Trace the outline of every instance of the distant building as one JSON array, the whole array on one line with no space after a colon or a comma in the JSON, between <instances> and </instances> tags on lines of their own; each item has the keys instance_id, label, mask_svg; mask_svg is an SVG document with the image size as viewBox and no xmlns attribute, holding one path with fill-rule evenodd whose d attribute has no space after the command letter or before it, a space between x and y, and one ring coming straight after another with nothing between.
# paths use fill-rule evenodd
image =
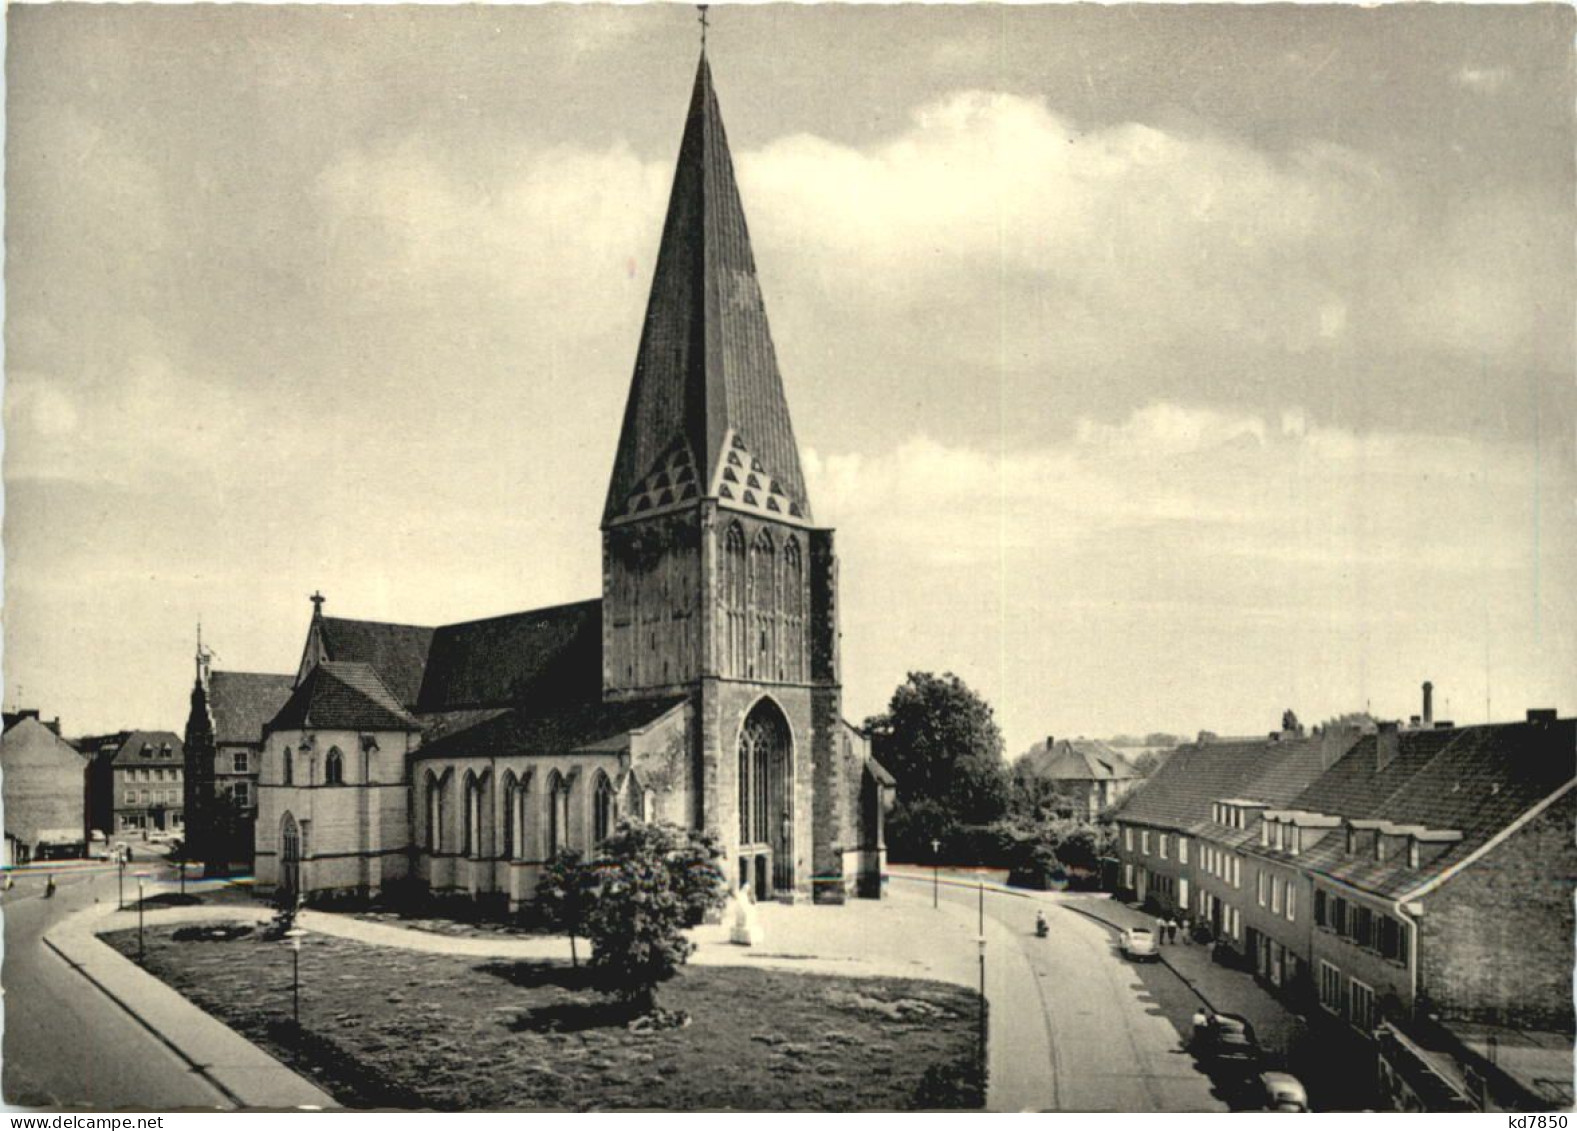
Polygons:
<instances>
[{"instance_id":1,"label":"distant building","mask_svg":"<svg viewBox=\"0 0 1577 1131\"><path fill-rule=\"evenodd\" d=\"M1140 900L1210 925L1215 938L1271 989L1350 1036L1366 1056L1369 1079L1378 1055L1393 1105L1429 1110L1570 1107L1573 1036L1572 957L1577 938L1571 891L1577 879L1577 724L1550 711L1530 711L1525 722L1468 727L1432 723L1427 686L1424 712L1411 728L1383 722L1376 732L1205 742L1182 748L1116 811L1121 884Z\"/></svg>"},{"instance_id":2,"label":"distant building","mask_svg":"<svg viewBox=\"0 0 1577 1131\"><path fill-rule=\"evenodd\" d=\"M58 735L58 719L51 725L40 720L36 711L7 713L5 731L0 737L0 773L3 777L5 865L24 864L35 859L86 856L89 835L87 815L87 759Z\"/></svg>"},{"instance_id":3,"label":"distant building","mask_svg":"<svg viewBox=\"0 0 1577 1131\"><path fill-rule=\"evenodd\" d=\"M1045 748L1031 750L1016 765L1015 770L1047 791L1049 804L1070 815L1092 820L1123 797L1144 778L1142 774L1123 754L1102 741L1082 738L1060 740L1048 735Z\"/></svg>"},{"instance_id":4,"label":"distant building","mask_svg":"<svg viewBox=\"0 0 1577 1131\"><path fill-rule=\"evenodd\" d=\"M143 834L154 831L181 832L184 828L184 753L181 741L173 732L136 730L85 738L78 741L91 760L90 772L94 825L110 835Z\"/></svg>"},{"instance_id":5,"label":"distant building","mask_svg":"<svg viewBox=\"0 0 1577 1131\"><path fill-rule=\"evenodd\" d=\"M258 785L263 752L263 728L292 694L294 675L219 671L209 671L208 656L199 642L197 672L185 734L185 799L186 837L190 858L203 861L207 875L226 875L232 865L252 866Z\"/></svg>"}]
</instances>

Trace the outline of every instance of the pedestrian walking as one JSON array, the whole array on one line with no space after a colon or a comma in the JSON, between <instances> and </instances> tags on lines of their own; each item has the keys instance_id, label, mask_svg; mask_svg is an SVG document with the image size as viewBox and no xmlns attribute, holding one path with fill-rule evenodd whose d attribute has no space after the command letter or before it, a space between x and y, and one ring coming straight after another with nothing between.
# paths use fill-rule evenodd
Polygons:
<instances>
[{"instance_id":1,"label":"pedestrian walking","mask_svg":"<svg viewBox=\"0 0 1577 1131\"><path fill-rule=\"evenodd\" d=\"M1191 933L1191 921L1189 916L1185 915L1181 918L1180 926L1183 942L1188 945L1192 942Z\"/></svg>"},{"instance_id":2,"label":"pedestrian walking","mask_svg":"<svg viewBox=\"0 0 1577 1131\"><path fill-rule=\"evenodd\" d=\"M1164 944L1166 940L1166 924L1163 918L1157 916L1156 923L1156 939L1158 945Z\"/></svg>"}]
</instances>

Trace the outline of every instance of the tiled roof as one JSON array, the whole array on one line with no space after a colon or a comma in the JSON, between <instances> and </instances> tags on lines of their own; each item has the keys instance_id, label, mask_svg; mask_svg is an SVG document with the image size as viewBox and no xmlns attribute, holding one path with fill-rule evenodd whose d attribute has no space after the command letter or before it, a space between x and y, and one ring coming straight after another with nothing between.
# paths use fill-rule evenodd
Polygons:
<instances>
[{"instance_id":1,"label":"tiled roof","mask_svg":"<svg viewBox=\"0 0 1577 1131\"><path fill-rule=\"evenodd\" d=\"M263 729L289 698L294 684L294 676L244 672L212 671L208 677L207 700L214 727L214 742L219 743L257 743L261 741Z\"/></svg>"},{"instance_id":2,"label":"tiled roof","mask_svg":"<svg viewBox=\"0 0 1577 1131\"><path fill-rule=\"evenodd\" d=\"M168 764L172 761L181 762L184 757L184 748L181 739L171 731L131 731L118 745L112 759L115 765ZM171 757L167 759L161 756L164 747L170 748Z\"/></svg>"},{"instance_id":3,"label":"tiled roof","mask_svg":"<svg viewBox=\"0 0 1577 1131\"><path fill-rule=\"evenodd\" d=\"M582 700L601 697L601 602L593 600L434 629L416 707L420 713L538 701Z\"/></svg>"},{"instance_id":4,"label":"tiled roof","mask_svg":"<svg viewBox=\"0 0 1577 1131\"><path fill-rule=\"evenodd\" d=\"M1396 746L1395 755L1382 768L1379 763L1380 735L1367 734L1326 773L1317 779L1296 798L1294 808L1358 818L1379 814L1379 806L1442 749L1454 741L1462 731L1458 729L1399 731L1394 736Z\"/></svg>"},{"instance_id":5,"label":"tiled roof","mask_svg":"<svg viewBox=\"0 0 1577 1131\"><path fill-rule=\"evenodd\" d=\"M429 739L412 755L415 760L524 755L561 755L592 746L612 750L623 745L615 740L652 724L686 700L680 697L619 702L581 702L545 703L539 710L524 707L492 712L471 712L427 718Z\"/></svg>"},{"instance_id":6,"label":"tiled roof","mask_svg":"<svg viewBox=\"0 0 1577 1131\"><path fill-rule=\"evenodd\" d=\"M401 705L369 664L325 660L313 668L269 724L267 729L272 732L313 728L362 731L421 730L421 725Z\"/></svg>"},{"instance_id":7,"label":"tiled roof","mask_svg":"<svg viewBox=\"0 0 1577 1131\"><path fill-rule=\"evenodd\" d=\"M604 524L659 504L664 489L677 506L697 484L692 480L678 481L677 453L689 452L702 489L734 506L758 511L776 505L785 520L810 520L810 511L799 458L723 124L707 59L701 56L673 182L640 344L604 513ZM722 477L731 454L742 460L725 497ZM760 486L751 488L743 476L754 476Z\"/></svg>"},{"instance_id":8,"label":"tiled roof","mask_svg":"<svg viewBox=\"0 0 1577 1131\"><path fill-rule=\"evenodd\" d=\"M387 687L402 704L415 704L421 688L434 628L420 626L324 617L317 623L329 661L367 664L377 671Z\"/></svg>"},{"instance_id":9,"label":"tiled roof","mask_svg":"<svg viewBox=\"0 0 1577 1131\"><path fill-rule=\"evenodd\" d=\"M1048 750L1035 749L1025 756L1026 767L1040 777L1056 780L1075 781L1124 780L1143 776L1117 751L1099 740L1081 739L1057 739Z\"/></svg>"},{"instance_id":10,"label":"tiled roof","mask_svg":"<svg viewBox=\"0 0 1577 1131\"><path fill-rule=\"evenodd\" d=\"M1416 887L1470 855L1509 824L1577 776L1577 720L1568 719L1547 723L1498 724L1412 734L1431 736L1429 741L1406 742L1409 732L1402 732L1402 754L1412 769L1402 781L1394 771L1402 756L1384 771L1374 772L1374 746L1362 743L1303 794L1292 807L1356 818L1377 817L1399 825L1420 825L1432 830L1458 830L1463 837L1421 861L1420 868L1409 868L1404 855L1377 862L1371 852L1347 855L1344 835L1328 835L1300 858L1304 867L1380 895L1397 896ZM1389 792L1366 794L1355 784L1384 778ZM1310 798L1334 798L1348 802L1349 812L1327 806L1318 810ZM1349 783L1343 789L1334 778Z\"/></svg>"},{"instance_id":11,"label":"tiled roof","mask_svg":"<svg viewBox=\"0 0 1577 1131\"><path fill-rule=\"evenodd\" d=\"M1286 752L1274 748L1286 745L1260 739L1243 741L1212 741L1180 747L1141 785L1121 801L1112 815L1119 820L1185 830L1210 817L1212 802L1240 793L1243 785L1269 769L1272 762Z\"/></svg>"},{"instance_id":12,"label":"tiled roof","mask_svg":"<svg viewBox=\"0 0 1577 1131\"><path fill-rule=\"evenodd\" d=\"M406 709L420 713L509 706L537 699L591 699L601 694L601 602L593 600L434 628L324 617L317 624L329 661L367 664Z\"/></svg>"}]
</instances>

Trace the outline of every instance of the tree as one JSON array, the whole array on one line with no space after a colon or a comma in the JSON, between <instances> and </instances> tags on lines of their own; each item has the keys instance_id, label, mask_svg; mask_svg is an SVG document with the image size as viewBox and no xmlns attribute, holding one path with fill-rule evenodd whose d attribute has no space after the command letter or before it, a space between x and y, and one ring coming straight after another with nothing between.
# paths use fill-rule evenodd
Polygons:
<instances>
[{"instance_id":1,"label":"tree","mask_svg":"<svg viewBox=\"0 0 1577 1131\"><path fill-rule=\"evenodd\" d=\"M720 867L721 849L713 837L670 824L622 821L599 849L598 858L579 869L587 878L588 905L584 926L594 948L589 966L597 973L603 989L640 1013L653 1012L657 985L673 976L695 948L683 931L709 911L721 906L726 897Z\"/></svg>"},{"instance_id":2,"label":"tree","mask_svg":"<svg viewBox=\"0 0 1577 1131\"><path fill-rule=\"evenodd\" d=\"M929 844L901 843L896 833L906 827L902 813L929 802L956 824L986 824L1001 817L1006 809L1010 790L1009 775L1003 759L1003 740L990 706L955 675L912 672L893 694L887 712L867 720L865 727L872 735L873 754L897 779L897 804L890 822L894 844L909 854L929 851Z\"/></svg>"},{"instance_id":3,"label":"tree","mask_svg":"<svg viewBox=\"0 0 1577 1131\"><path fill-rule=\"evenodd\" d=\"M577 935L584 933L583 927L590 904L591 879L580 852L571 848L561 848L544 866L536 888L535 905L542 919L547 923L565 930L571 942L572 964L578 968Z\"/></svg>"}]
</instances>

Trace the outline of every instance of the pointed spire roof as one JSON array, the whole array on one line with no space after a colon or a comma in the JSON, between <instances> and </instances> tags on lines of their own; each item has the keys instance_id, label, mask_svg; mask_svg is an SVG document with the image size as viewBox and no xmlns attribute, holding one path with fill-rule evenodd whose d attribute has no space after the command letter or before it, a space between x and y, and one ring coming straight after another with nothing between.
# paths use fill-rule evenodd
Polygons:
<instances>
[{"instance_id":1,"label":"pointed spire roof","mask_svg":"<svg viewBox=\"0 0 1577 1131\"><path fill-rule=\"evenodd\" d=\"M710 496L729 506L808 523L809 504L729 150L705 51L698 67L603 520L608 522Z\"/></svg>"}]
</instances>

